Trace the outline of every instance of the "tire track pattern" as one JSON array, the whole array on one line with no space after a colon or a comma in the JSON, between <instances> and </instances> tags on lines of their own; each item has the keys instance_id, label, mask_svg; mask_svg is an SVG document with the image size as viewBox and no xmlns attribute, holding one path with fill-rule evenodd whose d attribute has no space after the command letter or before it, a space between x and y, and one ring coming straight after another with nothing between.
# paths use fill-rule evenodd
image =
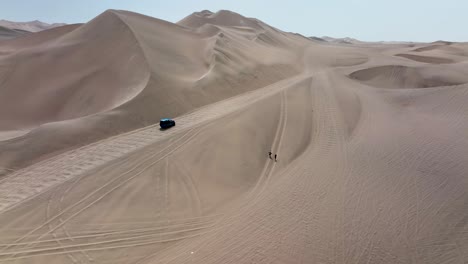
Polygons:
<instances>
[{"instance_id":1,"label":"tire track pattern","mask_svg":"<svg viewBox=\"0 0 468 264\"><path fill-rule=\"evenodd\" d=\"M12 244L6 246L2 252L4 252L18 245L17 243L23 240L32 234L41 230L44 226L49 225L57 220L60 221L55 226L45 233L44 233L34 240L27 243L26 248L34 247L39 244L41 240L50 234L52 234L58 229L62 227L72 219L98 202L114 191L140 175L155 164L162 160L184 145L201 132L201 130L199 130L194 133L189 133L193 130L190 130L179 139L180 143L175 142L166 148L167 149L171 148L169 152L164 153L164 149L157 153L150 155L129 170L116 177L111 181L93 191L80 200L61 211L53 217L47 219L42 225L37 227L18 239ZM72 214L63 219L61 217L67 213ZM162 156L153 161L160 153ZM12 257L16 257L15 253ZM72 252L79 252L76 250Z\"/></svg>"},{"instance_id":2,"label":"tire track pattern","mask_svg":"<svg viewBox=\"0 0 468 264\"><path fill-rule=\"evenodd\" d=\"M280 95L281 99L280 110L280 115L278 124L272 146L272 152L279 155L281 150L281 144L284 134L286 128L287 114L287 104L286 91L282 91ZM268 160L260 177L257 183L254 187L250 193L254 195L259 196L267 186L269 181L275 169L277 162L272 161Z\"/></svg>"},{"instance_id":3,"label":"tire track pattern","mask_svg":"<svg viewBox=\"0 0 468 264\"><path fill-rule=\"evenodd\" d=\"M0 182L0 213L10 209L17 205L34 197L50 188L112 161L154 143L164 141L177 134L222 116L239 110L266 97L271 96L286 88L291 84L297 83L307 76L300 75L295 77L281 81L266 87L215 103L183 116L177 119L178 125L169 131L161 132L158 125L153 125L111 138L74 150L64 153L48 160L18 171L9 175Z\"/></svg>"}]
</instances>

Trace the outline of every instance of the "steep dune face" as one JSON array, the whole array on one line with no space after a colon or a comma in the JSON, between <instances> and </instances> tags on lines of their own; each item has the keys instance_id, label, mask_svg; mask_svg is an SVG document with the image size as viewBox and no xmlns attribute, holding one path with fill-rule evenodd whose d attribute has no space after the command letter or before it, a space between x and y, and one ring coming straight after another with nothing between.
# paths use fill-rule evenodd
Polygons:
<instances>
[{"instance_id":1,"label":"steep dune face","mask_svg":"<svg viewBox=\"0 0 468 264\"><path fill-rule=\"evenodd\" d=\"M112 109L132 98L142 90L149 76L142 53L132 34L120 20L111 13L105 13L87 24L63 35L40 44L10 52L2 57L1 62L4 70L0 102L0 119L4 120L0 125L0 129L16 129L32 127L43 123L76 118Z\"/></svg>"},{"instance_id":2,"label":"steep dune face","mask_svg":"<svg viewBox=\"0 0 468 264\"><path fill-rule=\"evenodd\" d=\"M152 114L146 117L152 120L165 116L174 116L215 101L221 100L268 84L297 72L297 68L286 67L296 61L290 58L291 52L271 46L263 45L249 45L249 40L238 35L236 29L225 29L218 25L205 24L199 28L187 28L152 18L128 12L119 12L118 16L131 28L141 46L148 64L151 71L151 78L147 86L140 95L120 108L125 111L142 113L144 107L151 110Z\"/></svg>"},{"instance_id":3,"label":"steep dune face","mask_svg":"<svg viewBox=\"0 0 468 264\"><path fill-rule=\"evenodd\" d=\"M194 78L200 76L206 69L205 58L206 42L196 34L181 27L165 21L133 13L120 11L115 13L131 30L143 51L153 76L160 78L175 79L177 82L178 77L189 78Z\"/></svg>"}]
</instances>

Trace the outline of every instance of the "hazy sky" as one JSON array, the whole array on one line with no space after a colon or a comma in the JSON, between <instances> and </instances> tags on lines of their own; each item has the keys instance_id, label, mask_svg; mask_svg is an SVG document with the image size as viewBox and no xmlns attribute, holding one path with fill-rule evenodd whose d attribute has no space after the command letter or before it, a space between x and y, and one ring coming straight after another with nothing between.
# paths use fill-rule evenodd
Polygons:
<instances>
[{"instance_id":1,"label":"hazy sky","mask_svg":"<svg viewBox=\"0 0 468 264\"><path fill-rule=\"evenodd\" d=\"M107 9L121 9L128 10L175 22L195 11L206 9L213 11L224 9L233 11L249 17L254 17L285 31L297 32L307 36L324 36L343 37L347 36L359 39L372 41L381 40L400 40L423 41L447 40L452 41L468 41L468 20L466 16L468 9L468 0L281 0L139 0L83 0L75 1L53 0L2 0L0 12L0 19L23 21L40 20L46 22L63 22L67 23L86 22Z\"/></svg>"}]
</instances>

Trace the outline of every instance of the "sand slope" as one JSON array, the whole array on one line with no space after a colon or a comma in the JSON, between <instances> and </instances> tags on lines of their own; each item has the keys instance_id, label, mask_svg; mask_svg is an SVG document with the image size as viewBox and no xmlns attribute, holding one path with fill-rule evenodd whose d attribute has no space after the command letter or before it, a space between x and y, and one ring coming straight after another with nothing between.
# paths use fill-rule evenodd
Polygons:
<instances>
[{"instance_id":1,"label":"sand slope","mask_svg":"<svg viewBox=\"0 0 468 264\"><path fill-rule=\"evenodd\" d=\"M347 44L319 42L273 28L260 21L227 11L195 13L175 24L129 12L109 10L86 24L57 28L0 43L0 62L4 69L0 89L0 174L0 261L7 263L375 263L465 263L468 255L467 235L468 108L468 70L464 43L386 44L369 43ZM162 131L156 121L164 116L175 117L178 126ZM278 155L276 161L268 157L269 150Z\"/></svg>"}]
</instances>

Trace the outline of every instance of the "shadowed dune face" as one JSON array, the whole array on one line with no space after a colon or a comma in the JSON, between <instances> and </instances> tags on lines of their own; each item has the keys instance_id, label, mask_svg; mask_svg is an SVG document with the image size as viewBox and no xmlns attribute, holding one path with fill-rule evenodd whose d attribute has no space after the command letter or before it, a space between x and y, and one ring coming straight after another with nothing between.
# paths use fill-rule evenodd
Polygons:
<instances>
[{"instance_id":1,"label":"shadowed dune face","mask_svg":"<svg viewBox=\"0 0 468 264\"><path fill-rule=\"evenodd\" d=\"M395 56L406 58L412 60L419 62L434 64L445 64L454 63L454 61L450 59L438 57L423 56L410 54L396 54Z\"/></svg>"},{"instance_id":2,"label":"shadowed dune face","mask_svg":"<svg viewBox=\"0 0 468 264\"><path fill-rule=\"evenodd\" d=\"M29 34L30 32L19 30L11 29L4 27L0 26L0 41L2 41L17 38L17 37Z\"/></svg>"},{"instance_id":3,"label":"shadowed dune face","mask_svg":"<svg viewBox=\"0 0 468 264\"><path fill-rule=\"evenodd\" d=\"M396 89L413 88L424 88L444 86L452 86L466 83L466 81L461 82L455 81L448 76L441 75L433 76L424 70L425 69L394 65L390 65L386 66L381 66L355 71L349 75L350 78L364 83L368 85L383 88L392 88Z\"/></svg>"}]
</instances>

